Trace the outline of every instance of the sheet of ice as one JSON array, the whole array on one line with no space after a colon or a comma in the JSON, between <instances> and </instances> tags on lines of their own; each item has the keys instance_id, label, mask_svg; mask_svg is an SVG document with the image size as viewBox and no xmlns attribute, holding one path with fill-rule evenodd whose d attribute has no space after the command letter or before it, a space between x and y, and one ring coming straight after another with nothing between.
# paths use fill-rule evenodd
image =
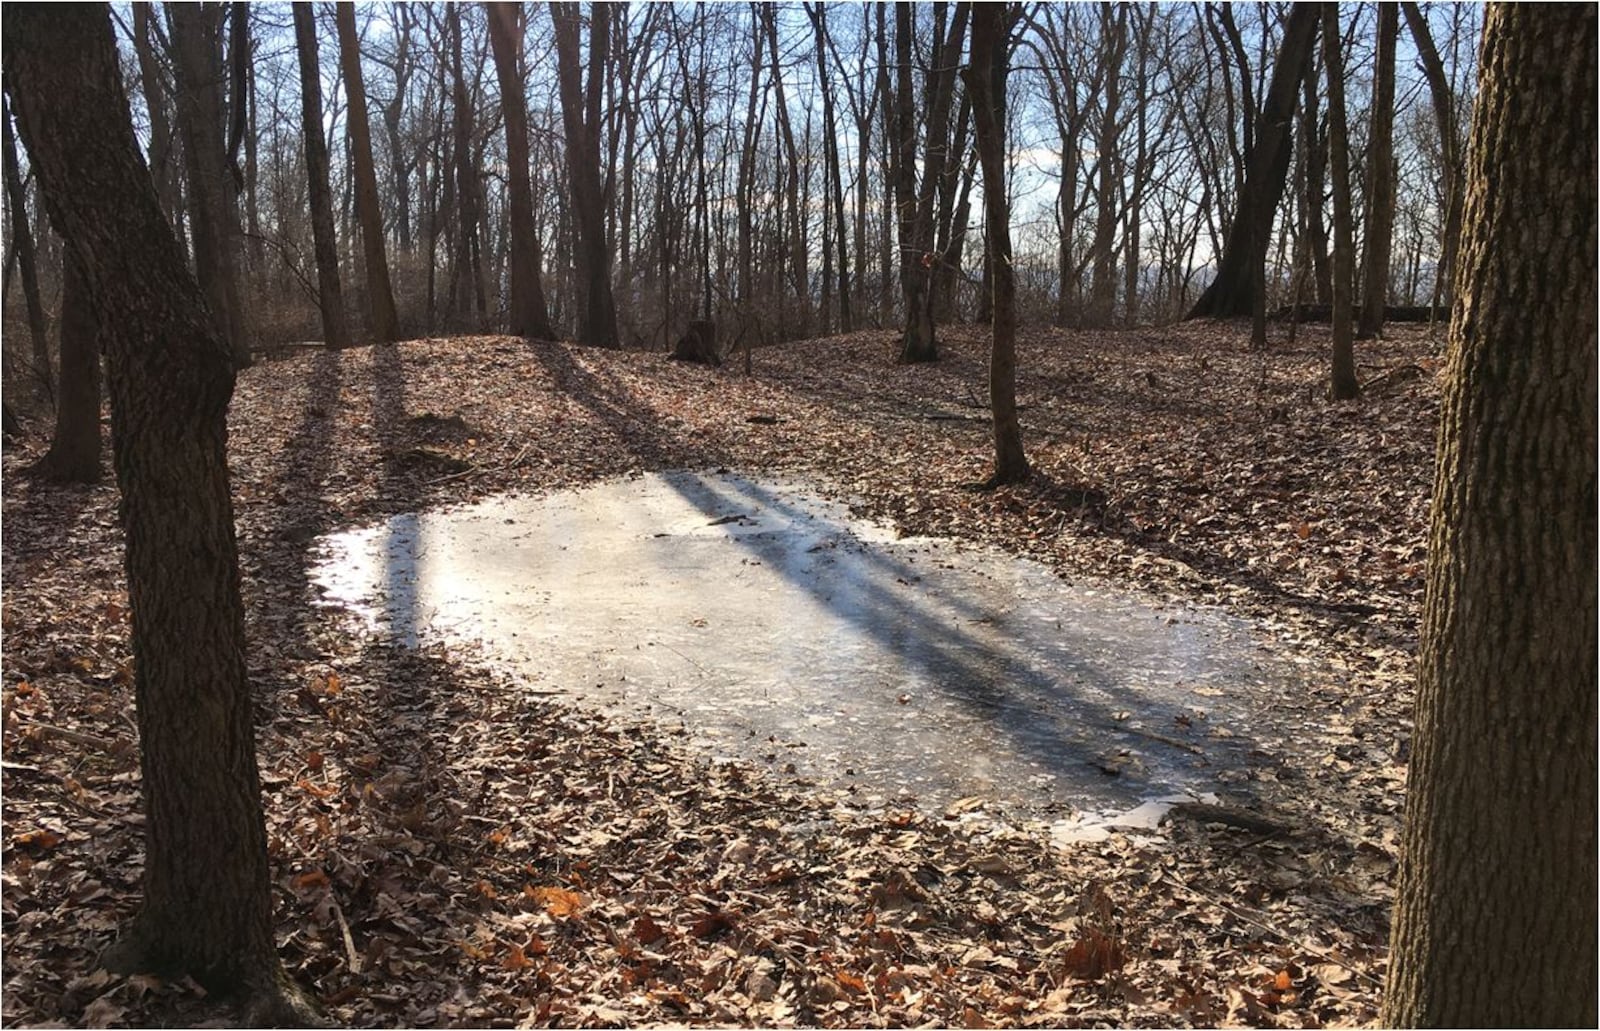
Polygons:
<instances>
[{"instance_id":1,"label":"sheet of ice","mask_svg":"<svg viewBox=\"0 0 1600 1031\"><path fill-rule=\"evenodd\" d=\"M1249 625L1214 611L1163 606L1130 591L1069 585L1037 562L933 539L904 539L795 484L716 473L649 474L546 497L501 497L445 511L407 515L323 540L316 578L331 603L346 605L405 642L470 642L551 690L687 729L714 755L739 755L848 787L863 804L940 806L977 796L998 808L1113 812L1176 793L1209 791L1243 778L1249 765L1271 764L1296 732L1303 673L1276 658Z\"/></svg>"}]
</instances>

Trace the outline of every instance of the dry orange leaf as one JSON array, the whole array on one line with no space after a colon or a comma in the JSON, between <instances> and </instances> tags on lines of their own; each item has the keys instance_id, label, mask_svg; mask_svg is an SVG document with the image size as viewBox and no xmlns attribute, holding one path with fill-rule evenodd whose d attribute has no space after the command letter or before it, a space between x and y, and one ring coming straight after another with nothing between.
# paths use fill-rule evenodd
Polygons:
<instances>
[{"instance_id":1,"label":"dry orange leaf","mask_svg":"<svg viewBox=\"0 0 1600 1031\"><path fill-rule=\"evenodd\" d=\"M338 787L334 785L317 785L302 777L296 782L296 786L317 798L324 799L331 797L338 792Z\"/></svg>"},{"instance_id":2,"label":"dry orange leaf","mask_svg":"<svg viewBox=\"0 0 1600 1031\"><path fill-rule=\"evenodd\" d=\"M847 971L838 971L834 976L841 986L856 992L866 992L868 983L862 978Z\"/></svg>"},{"instance_id":3,"label":"dry orange leaf","mask_svg":"<svg viewBox=\"0 0 1600 1031\"><path fill-rule=\"evenodd\" d=\"M296 889L304 889L316 886L323 886L329 884L329 879L326 873L320 868L301 874L294 878L293 884Z\"/></svg>"},{"instance_id":4,"label":"dry orange leaf","mask_svg":"<svg viewBox=\"0 0 1600 1031\"><path fill-rule=\"evenodd\" d=\"M324 767L324 756L318 751L313 750L306 755L305 760L305 764L308 769L313 772L318 772Z\"/></svg>"},{"instance_id":5,"label":"dry orange leaf","mask_svg":"<svg viewBox=\"0 0 1600 1031\"><path fill-rule=\"evenodd\" d=\"M1273 982L1273 987L1280 992L1289 990L1292 985L1292 979L1287 969L1278 971Z\"/></svg>"},{"instance_id":6,"label":"dry orange leaf","mask_svg":"<svg viewBox=\"0 0 1600 1031\"><path fill-rule=\"evenodd\" d=\"M12 839L13 844L17 846L46 850L54 848L64 840L63 836L46 829L36 829L14 835Z\"/></svg>"},{"instance_id":7,"label":"dry orange leaf","mask_svg":"<svg viewBox=\"0 0 1600 1031\"><path fill-rule=\"evenodd\" d=\"M526 954L524 947L520 945L515 945L509 950L502 962L505 969L512 970L519 970L527 968L531 963Z\"/></svg>"},{"instance_id":8,"label":"dry orange leaf","mask_svg":"<svg viewBox=\"0 0 1600 1031\"><path fill-rule=\"evenodd\" d=\"M1091 926L1068 951L1064 958L1064 963L1070 975L1089 980L1096 980L1121 968L1126 963L1128 958L1119 941Z\"/></svg>"},{"instance_id":9,"label":"dry orange leaf","mask_svg":"<svg viewBox=\"0 0 1600 1031\"><path fill-rule=\"evenodd\" d=\"M667 931L647 915L642 915L635 922L633 926L633 935L643 944L648 946L666 936Z\"/></svg>"},{"instance_id":10,"label":"dry orange leaf","mask_svg":"<svg viewBox=\"0 0 1600 1031\"><path fill-rule=\"evenodd\" d=\"M529 896L541 905L554 917L566 917L578 913L583 904L583 897L576 892L556 887L534 887L526 890Z\"/></svg>"}]
</instances>

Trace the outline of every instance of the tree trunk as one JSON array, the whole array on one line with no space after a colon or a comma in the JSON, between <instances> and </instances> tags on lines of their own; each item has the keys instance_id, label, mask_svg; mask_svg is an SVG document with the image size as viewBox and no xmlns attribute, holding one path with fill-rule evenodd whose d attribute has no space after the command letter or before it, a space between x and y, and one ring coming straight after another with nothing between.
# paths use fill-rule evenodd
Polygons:
<instances>
[{"instance_id":1,"label":"tree trunk","mask_svg":"<svg viewBox=\"0 0 1600 1031\"><path fill-rule=\"evenodd\" d=\"M897 203L901 228L900 249L901 280L906 312L899 360L905 364L938 360L931 291L932 269L938 257L934 250L936 192L944 174L950 143L950 115L957 70L971 5L958 2L947 34L941 35L944 4L935 2L935 51L924 84L925 110L921 184L916 179L917 119L914 112L911 73L912 12L910 3L896 3L897 135L900 144L897 171Z\"/></svg>"},{"instance_id":2,"label":"tree trunk","mask_svg":"<svg viewBox=\"0 0 1600 1031\"><path fill-rule=\"evenodd\" d=\"M1448 78L1424 16L1414 2L1403 2L1401 6L1429 87L1440 137L1441 161L1444 168L1445 223L1442 234L1441 254L1435 276L1435 286L1432 303L1438 305L1442 299L1454 299L1452 284L1461 233L1464 190L1462 180L1461 146L1457 133L1454 96Z\"/></svg>"},{"instance_id":3,"label":"tree trunk","mask_svg":"<svg viewBox=\"0 0 1600 1031\"><path fill-rule=\"evenodd\" d=\"M335 349L347 347L350 343L342 300L325 137L323 132L320 70L313 9L309 2L293 3L293 18L302 94L302 118L315 254L318 274L320 314L326 346Z\"/></svg>"},{"instance_id":4,"label":"tree trunk","mask_svg":"<svg viewBox=\"0 0 1600 1031\"><path fill-rule=\"evenodd\" d=\"M1023 448L1015 398L1015 354L1016 338L1015 283L1009 232L1010 215L1005 178L1005 108L1004 91L1011 6L1007 4L977 4L973 11L970 62L963 74L972 102L977 134L977 149L982 166L988 240L993 288L993 335L990 372L990 396L995 448L995 468L986 485L990 487L1027 480L1030 470Z\"/></svg>"},{"instance_id":5,"label":"tree trunk","mask_svg":"<svg viewBox=\"0 0 1600 1031\"><path fill-rule=\"evenodd\" d=\"M1495 4L1487 10L1466 182L1466 203L1448 381L1443 395L1420 653L1415 742L1382 1024L1395 1027L1593 1027L1596 1023L1596 464L1596 15L1593 6Z\"/></svg>"},{"instance_id":6,"label":"tree trunk","mask_svg":"<svg viewBox=\"0 0 1600 1031\"><path fill-rule=\"evenodd\" d=\"M591 30L586 84L579 51L580 12L577 3L553 1L550 6L554 25L563 123L566 135L566 157L575 226L575 250L578 300L577 323L578 343L610 348L619 346L610 271L610 252L605 238L604 197L600 171L601 87L607 74L609 5L602 3L590 4Z\"/></svg>"},{"instance_id":7,"label":"tree trunk","mask_svg":"<svg viewBox=\"0 0 1600 1031\"><path fill-rule=\"evenodd\" d=\"M222 6L187 3L169 7L177 82L178 110L189 193L189 204L196 275L237 363L242 367L250 365L249 347L242 325L243 304L239 290L237 252L230 228L234 221L227 210L230 193L222 126L220 33Z\"/></svg>"},{"instance_id":8,"label":"tree trunk","mask_svg":"<svg viewBox=\"0 0 1600 1031\"><path fill-rule=\"evenodd\" d=\"M1301 193L1305 224L1305 241L1316 302L1331 305L1332 284L1329 255L1329 240L1325 217L1327 152L1319 126L1320 121L1318 91L1319 67L1314 55L1307 61L1302 84L1303 102L1299 116L1305 160L1305 175Z\"/></svg>"},{"instance_id":9,"label":"tree trunk","mask_svg":"<svg viewBox=\"0 0 1600 1031\"><path fill-rule=\"evenodd\" d=\"M52 395L51 367L45 314L38 284L35 243L28 218L25 191L11 123L10 106L6 105L0 116L3 120L4 144L4 177L11 222L12 244L20 270L25 308L32 346L32 360L39 383L46 395Z\"/></svg>"},{"instance_id":10,"label":"tree trunk","mask_svg":"<svg viewBox=\"0 0 1600 1031\"><path fill-rule=\"evenodd\" d=\"M95 483L101 479L100 386L100 349L93 303L75 257L70 252L65 255L61 321L60 372L54 432L50 448L32 470L40 475L60 482Z\"/></svg>"},{"instance_id":11,"label":"tree trunk","mask_svg":"<svg viewBox=\"0 0 1600 1031\"><path fill-rule=\"evenodd\" d=\"M173 133L168 118L166 91L152 40L155 25L150 16L153 4L133 4L132 8L134 48L139 66L142 90L150 125L149 168L156 185L158 200L169 222L175 222L179 207L179 188L176 163L172 154Z\"/></svg>"},{"instance_id":12,"label":"tree trunk","mask_svg":"<svg viewBox=\"0 0 1600 1031\"><path fill-rule=\"evenodd\" d=\"M491 42L500 89L506 130L510 211L510 279L509 332L516 336L552 340L556 335L550 323L542 282L542 253L534 218L530 168L528 120L520 58L523 33L520 4L490 2L487 6Z\"/></svg>"},{"instance_id":13,"label":"tree trunk","mask_svg":"<svg viewBox=\"0 0 1600 1031\"><path fill-rule=\"evenodd\" d=\"M1337 400L1352 399L1361 393L1353 356L1353 315L1354 251L1349 169L1347 124L1344 97L1344 76L1337 2L1323 4L1322 48L1327 81L1329 154L1334 218L1332 303L1332 366L1330 396Z\"/></svg>"},{"instance_id":14,"label":"tree trunk","mask_svg":"<svg viewBox=\"0 0 1600 1031\"><path fill-rule=\"evenodd\" d=\"M459 324L467 325L474 331L481 331L486 312L482 266L482 211L474 147L474 110L466 81L463 56L464 38L460 4L451 4L445 10L450 29L453 121L458 223L452 305Z\"/></svg>"},{"instance_id":15,"label":"tree trunk","mask_svg":"<svg viewBox=\"0 0 1600 1031\"><path fill-rule=\"evenodd\" d=\"M334 9L347 100L346 131L353 167L355 200L361 229L366 275L369 331L375 342L383 343L397 340L400 334L387 261L384 232L370 139L370 129L353 4L337 4Z\"/></svg>"},{"instance_id":16,"label":"tree trunk","mask_svg":"<svg viewBox=\"0 0 1600 1031\"><path fill-rule=\"evenodd\" d=\"M246 1013L244 1024L301 1023L312 1016L287 987L275 955L267 849L252 731L252 709L226 453L226 416L236 365L191 276L158 204L151 180L137 149L120 80L108 6L20 6L6 13L4 64L15 77L17 114L50 211L87 283L109 361L115 467L121 493L145 814L144 898L140 914L105 961L119 969L192 976L211 992L248 991L261 1006Z\"/></svg>"},{"instance_id":17,"label":"tree trunk","mask_svg":"<svg viewBox=\"0 0 1600 1031\"><path fill-rule=\"evenodd\" d=\"M1399 13L1395 4L1381 4L1378 11L1379 25L1371 132L1368 153L1368 182L1363 263L1363 285L1357 338L1368 339L1380 335L1387 299L1395 200L1393 166L1393 146L1395 53Z\"/></svg>"},{"instance_id":18,"label":"tree trunk","mask_svg":"<svg viewBox=\"0 0 1600 1031\"><path fill-rule=\"evenodd\" d=\"M1265 245L1286 180L1290 154L1291 130L1297 89L1314 44L1320 12L1318 3L1299 0L1290 11L1273 76L1257 125L1249 159L1245 185L1218 264L1216 276L1194 305L1187 317L1241 317L1251 313L1257 277L1256 265L1265 261Z\"/></svg>"}]
</instances>

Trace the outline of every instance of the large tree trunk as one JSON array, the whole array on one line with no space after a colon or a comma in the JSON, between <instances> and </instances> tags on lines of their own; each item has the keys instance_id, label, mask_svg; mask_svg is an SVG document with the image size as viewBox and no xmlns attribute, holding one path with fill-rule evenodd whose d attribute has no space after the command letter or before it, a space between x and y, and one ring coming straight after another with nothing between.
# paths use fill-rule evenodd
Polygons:
<instances>
[{"instance_id":1,"label":"large tree trunk","mask_svg":"<svg viewBox=\"0 0 1600 1031\"><path fill-rule=\"evenodd\" d=\"M92 298L74 255L70 251L64 256L59 383L54 433L49 450L34 467L33 471L47 478L63 482L96 483L101 479L100 386L100 348Z\"/></svg>"},{"instance_id":2,"label":"large tree trunk","mask_svg":"<svg viewBox=\"0 0 1600 1031\"><path fill-rule=\"evenodd\" d=\"M512 335L547 340L556 338L549 317L542 282L542 253L534 215L530 170L530 152L527 111L520 58L523 29L520 3L491 3L487 5L491 45L500 89L506 129L510 218L510 278L509 331Z\"/></svg>"},{"instance_id":3,"label":"large tree trunk","mask_svg":"<svg viewBox=\"0 0 1600 1031\"><path fill-rule=\"evenodd\" d=\"M31 341L34 371L45 394L50 394L52 389L51 369L46 322L37 276L35 244L27 213L25 190L11 124L10 108L7 104L0 116L3 120L4 146L4 177L12 231L11 245L14 250L20 270L24 302Z\"/></svg>"},{"instance_id":4,"label":"large tree trunk","mask_svg":"<svg viewBox=\"0 0 1600 1031\"><path fill-rule=\"evenodd\" d=\"M355 198L363 243L366 277L369 332L375 341L380 343L398 340L399 328L388 268L383 224L370 140L370 129L353 4L336 4L335 9L336 25L347 100L346 128L353 169Z\"/></svg>"},{"instance_id":5,"label":"large tree trunk","mask_svg":"<svg viewBox=\"0 0 1600 1031\"><path fill-rule=\"evenodd\" d=\"M117 967L194 978L214 993L244 988L267 1007L246 1014L245 1024L304 1022L308 1011L288 1008L271 925L271 887L252 729L252 711L227 466L225 417L236 373L233 358L184 262L137 149L121 84L108 7L21 5L6 12L3 61L13 78L17 116L51 213L87 283L109 361L115 467L119 485L130 602L146 838L143 908L107 961Z\"/></svg>"},{"instance_id":6,"label":"large tree trunk","mask_svg":"<svg viewBox=\"0 0 1600 1031\"><path fill-rule=\"evenodd\" d=\"M1349 171L1347 122L1344 98L1344 76L1337 2L1323 4L1322 45L1327 82L1329 151L1334 224L1332 302L1332 365L1330 395L1337 400L1348 400L1360 394L1353 354L1353 307L1354 263L1353 223Z\"/></svg>"},{"instance_id":7,"label":"large tree trunk","mask_svg":"<svg viewBox=\"0 0 1600 1031\"><path fill-rule=\"evenodd\" d=\"M993 293L993 335L990 372L990 396L995 448L995 465L988 487L1027 480L1030 470L1023 448L1015 398L1015 353L1016 339L1015 284L1009 232L1010 213L1005 178L1005 86L1010 5L978 4L973 11L970 63L963 74L971 99L977 134L976 144L983 171L983 182Z\"/></svg>"},{"instance_id":8,"label":"large tree trunk","mask_svg":"<svg viewBox=\"0 0 1600 1031\"><path fill-rule=\"evenodd\" d=\"M1380 4L1371 135L1368 154L1367 212L1362 265L1363 285L1357 335L1363 340L1380 334L1387 300L1394 207L1393 144L1395 60L1399 13L1395 4Z\"/></svg>"},{"instance_id":9,"label":"large tree trunk","mask_svg":"<svg viewBox=\"0 0 1600 1031\"><path fill-rule=\"evenodd\" d=\"M228 210L231 193L222 128L223 106L221 94L222 68L220 38L223 5L186 3L169 7L177 84L178 111L189 194L189 205L196 276L240 367L250 365L250 352L243 325L243 302L240 293L236 242L231 231L235 219Z\"/></svg>"},{"instance_id":10,"label":"large tree trunk","mask_svg":"<svg viewBox=\"0 0 1600 1031\"><path fill-rule=\"evenodd\" d=\"M1218 263L1217 273L1187 317L1241 317L1251 314L1259 266L1265 259L1266 242L1285 183L1289 164L1292 122L1297 92L1305 65L1310 58L1321 13L1317 3L1299 0L1290 11L1273 76L1257 125L1243 190Z\"/></svg>"},{"instance_id":11,"label":"large tree trunk","mask_svg":"<svg viewBox=\"0 0 1600 1031\"><path fill-rule=\"evenodd\" d=\"M1596 14L1593 5L1492 5L1487 14L1469 156L1464 236L1441 417L1420 655L1415 739L1383 1025L1398 1027L1594 1027L1596 1023L1596 476Z\"/></svg>"},{"instance_id":12,"label":"large tree trunk","mask_svg":"<svg viewBox=\"0 0 1600 1031\"><path fill-rule=\"evenodd\" d=\"M579 51L580 12L577 3L553 1L550 6L554 24L566 157L574 220L577 285L577 335L579 344L611 348L619 346L604 214L605 198L600 169L601 87L607 74L609 5L602 3L591 4L589 62L586 83Z\"/></svg>"},{"instance_id":13,"label":"large tree trunk","mask_svg":"<svg viewBox=\"0 0 1600 1031\"><path fill-rule=\"evenodd\" d=\"M313 10L310 2L295 2L292 7L302 95L302 119L315 252L318 275L320 313L326 347L337 349L350 345L342 299L325 138L323 131L320 71Z\"/></svg>"}]
</instances>

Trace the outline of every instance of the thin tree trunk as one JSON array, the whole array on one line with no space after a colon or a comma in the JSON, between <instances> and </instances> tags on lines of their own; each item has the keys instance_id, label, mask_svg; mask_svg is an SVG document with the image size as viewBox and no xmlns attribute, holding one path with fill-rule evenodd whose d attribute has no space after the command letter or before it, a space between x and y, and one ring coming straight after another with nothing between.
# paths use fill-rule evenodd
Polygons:
<instances>
[{"instance_id":1,"label":"thin tree trunk","mask_svg":"<svg viewBox=\"0 0 1600 1031\"><path fill-rule=\"evenodd\" d=\"M169 119L166 90L152 39L156 24L150 15L155 5L138 3L132 5L134 50L139 65L142 91L150 124L149 168L156 185L158 200L169 222L176 222L180 204L177 163L173 158L173 132Z\"/></svg>"},{"instance_id":2,"label":"thin tree trunk","mask_svg":"<svg viewBox=\"0 0 1600 1031\"><path fill-rule=\"evenodd\" d=\"M520 56L523 33L520 4L512 3L487 3L490 37L500 89L506 128L510 206L510 331L511 335L550 340L556 335L551 325L542 283L542 252L534 218L530 168L528 121Z\"/></svg>"},{"instance_id":3,"label":"thin tree trunk","mask_svg":"<svg viewBox=\"0 0 1600 1031\"><path fill-rule=\"evenodd\" d=\"M1439 305L1442 298L1454 298L1452 285L1462 228L1463 196L1461 148L1456 125L1455 103L1449 80L1425 18L1414 2L1403 2L1401 6L1429 86L1440 140L1441 160L1444 169L1445 223L1442 234L1441 254L1435 276L1435 285L1432 304Z\"/></svg>"},{"instance_id":4,"label":"thin tree trunk","mask_svg":"<svg viewBox=\"0 0 1600 1031\"><path fill-rule=\"evenodd\" d=\"M239 288L236 249L228 229L232 221L227 210L230 188L222 130L220 28L221 5L177 4L169 8L178 88L178 109L189 192L189 207L197 278L240 367L250 364L249 347L242 326L243 305Z\"/></svg>"},{"instance_id":5,"label":"thin tree trunk","mask_svg":"<svg viewBox=\"0 0 1600 1031\"><path fill-rule=\"evenodd\" d=\"M1594 1027L1597 1021L1596 942L1596 421L1596 12L1592 5L1494 4L1486 14L1466 179L1464 227L1450 344L1450 375L1443 391L1419 660L1414 743L1382 1025L1393 1027Z\"/></svg>"},{"instance_id":6,"label":"thin tree trunk","mask_svg":"<svg viewBox=\"0 0 1600 1031\"><path fill-rule=\"evenodd\" d=\"M302 120L315 253L318 275L319 303L324 340L327 347L337 349L349 346L350 342L342 299L325 138L322 129L321 77L313 9L310 2L295 2L292 9L301 86Z\"/></svg>"},{"instance_id":7,"label":"thin tree trunk","mask_svg":"<svg viewBox=\"0 0 1600 1031\"><path fill-rule=\"evenodd\" d=\"M995 466L987 487L1027 480L1030 470L1023 448L1015 398L1016 344L1015 282L1009 234L1010 216L1005 177L1006 112L1004 95L1010 6L1005 4L978 4L973 11L970 62L963 74L972 102L977 131L977 148L982 165L988 244L992 256L993 308L993 338L990 369L990 400L995 444Z\"/></svg>"},{"instance_id":8,"label":"thin tree trunk","mask_svg":"<svg viewBox=\"0 0 1600 1031\"><path fill-rule=\"evenodd\" d=\"M398 320L390 281L379 196L372 155L366 97L353 4L337 4L334 9L347 98L346 127L353 168L355 200L360 223L365 263L370 334L377 343L391 342L399 338Z\"/></svg>"},{"instance_id":9,"label":"thin tree trunk","mask_svg":"<svg viewBox=\"0 0 1600 1031\"><path fill-rule=\"evenodd\" d=\"M1337 2L1322 5L1322 46L1327 83L1330 157L1334 216L1331 397L1339 401L1359 396L1360 386L1356 374L1353 350L1353 319L1354 251L1349 170L1347 125L1344 98L1344 77Z\"/></svg>"},{"instance_id":10,"label":"thin tree trunk","mask_svg":"<svg viewBox=\"0 0 1600 1031\"><path fill-rule=\"evenodd\" d=\"M1395 57L1399 13L1395 4L1379 5L1379 25L1371 132L1368 151L1368 172L1367 209L1362 267L1364 279L1357 336L1362 340L1378 336L1382 330L1384 309L1387 301L1394 213L1393 138L1395 71Z\"/></svg>"},{"instance_id":11,"label":"thin tree trunk","mask_svg":"<svg viewBox=\"0 0 1600 1031\"><path fill-rule=\"evenodd\" d=\"M36 247L27 214L26 198L11 120L10 107L6 104L3 112L4 150L4 176L11 221L12 247L20 270L24 301L31 342L34 371L46 397L53 395L46 319L39 288L36 264Z\"/></svg>"},{"instance_id":12,"label":"thin tree trunk","mask_svg":"<svg viewBox=\"0 0 1600 1031\"><path fill-rule=\"evenodd\" d=\"M566 139L566 156L575 225L575 252L578 281L578 341L586 345L612 348L619 346L610 271L610 253L605 240L604 194L600 171L601 89L608 71L609 5L595 2L590 7L589 63L586 84L579 54L580 11L576 3L553 1L550 6L554 23L560 96Z\"/></svg>"},{"instance_id":13,"label":"thin tree trunk","mask_svg":"<svg viewBox=\"0 0 1600 1031\"><path fill-rule=\"evenodd\" d=\"M100 349L93 302L76 258L70 252L64 255L61 328L60 377L54 434L49 450L34 467L34 472L60 482L95 483L101 479L100 386Z\"/></svg>"}]
</instances>

